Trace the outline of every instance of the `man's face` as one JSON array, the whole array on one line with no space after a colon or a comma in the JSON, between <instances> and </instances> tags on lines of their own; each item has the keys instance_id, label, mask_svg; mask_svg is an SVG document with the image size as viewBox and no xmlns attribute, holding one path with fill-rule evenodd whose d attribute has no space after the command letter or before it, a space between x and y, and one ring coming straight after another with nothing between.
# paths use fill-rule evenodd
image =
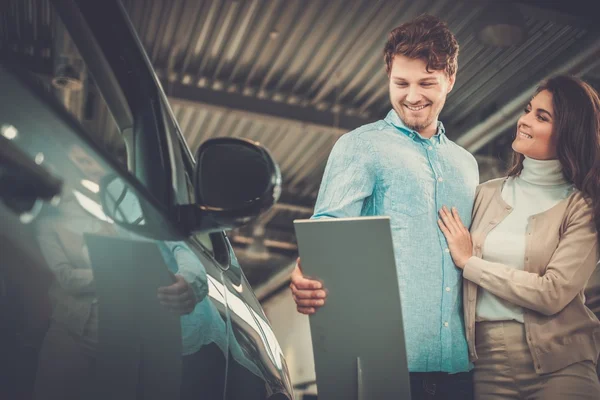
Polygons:
<instances>
[{"instance_id":1,"label":"man's face","mask_svg":"<svg viewBox=\"0 0 600 400\"><path fill-rule=\"evenodd\" d=\"M396 55L393 59L389 80L390 100L395 111L406 126L418 132L423 136L430 137L436 133L437 127L437 119L445 103L447 94L451 91L455 80L455 76L448 77L444 71L426 71L426 61L419 59L415 59L400 55Z\"/></svg>"}]
</instances>

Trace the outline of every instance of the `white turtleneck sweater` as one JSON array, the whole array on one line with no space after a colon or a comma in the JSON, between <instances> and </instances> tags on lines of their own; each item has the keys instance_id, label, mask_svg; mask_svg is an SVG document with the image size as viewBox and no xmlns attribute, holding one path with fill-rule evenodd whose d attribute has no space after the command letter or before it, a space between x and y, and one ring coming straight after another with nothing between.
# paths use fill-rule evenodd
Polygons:
<instances>
[{"instance_id":1,"label":"white turtleneck sweater","mask_svg":"<svg viewBox=\"0 0 600 400\"><path fill-rule=\"evenodd\" d=\"M530 217L548 210L570 195L573 186L564 179L561 166L559 160L536 160L525 157L523 164L523 170L519 176L507 179L502 190L502 199L513 208L510 214L489 233L483 245L483 259L488 261L501 263L517 269L524 269L524 263L527 225ZM514 320L523 323L523 311L521 307L504 300L479 287L476 310L477 321L497 321Z\"/></svg>"}]
</instances>

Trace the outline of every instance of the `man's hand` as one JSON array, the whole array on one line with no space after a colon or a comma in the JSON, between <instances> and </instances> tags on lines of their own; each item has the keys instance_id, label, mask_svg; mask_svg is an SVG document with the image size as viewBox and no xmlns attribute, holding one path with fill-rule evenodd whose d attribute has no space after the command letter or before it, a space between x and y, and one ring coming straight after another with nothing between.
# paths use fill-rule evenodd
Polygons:
<instances>
[{"instance_id":1,"label":"man's hand","mask_svg":"<svg viewBox=\"0 0 600 400\"><path fill-rule=\"evenodd\" d=\"M196 297L191 286L188 283L181 275L173 275L175 281L172 285L165 287L160 287L158 290L158 299L163 306L179 315L185 315L191 313L194 309L197 302Z\"/></svg>"},{"instance_id":2,"label":"man's hand","mask_svg":"<svg viewBox=\"0 0 600 400\"><path fill-rule=\"evenodd\" d=\"M305 278L302 273L301 268L301 261L298 257L296 266L291 276L291 282L290 287L292 291L293 297L297 305L298 312L309 315L315 313L317 309L325 304L327 293L321 282Z\"/></svg>"}]
</instances>

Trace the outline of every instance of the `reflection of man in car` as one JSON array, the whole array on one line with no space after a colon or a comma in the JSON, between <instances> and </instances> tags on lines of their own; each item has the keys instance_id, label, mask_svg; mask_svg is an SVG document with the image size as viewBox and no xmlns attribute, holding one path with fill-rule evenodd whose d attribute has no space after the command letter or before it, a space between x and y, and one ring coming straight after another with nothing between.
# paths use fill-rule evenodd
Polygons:
<instances>
[{"instance_id":1,"label":"reflection of man in car","mask_svg":"<svg viewBox=\"0 0 600 400\"><path fill-rule=\"evenodd\" d=\"M58 208L47 210L46 215L40 218L36 227L38 239L42 253L55 279L49 292L53 301L53 312L49 328L45 336L39 358L34 397L51 399L86 398L93 385L95 355L98 339L98 304L91 265L84 239L84 233L101 234L109 236L131 236L110 221L103 213L94 195L66 185ZM196 304L206 296L208 289L205 270L198 268L198 263L193 264L182 261L180 246L168 249L177 264L175 271L175 284L159 289L157 294L165 306L180 315L190 313ZM69 159L89 182L96 183L106 174L103 167L80 146L73 146L69 152ZM68 160L56 160L56 167L61 170L73 170L72 166L60 165ZM184 335L184 355L186 349Z\"/></svg>"}]
</instances>

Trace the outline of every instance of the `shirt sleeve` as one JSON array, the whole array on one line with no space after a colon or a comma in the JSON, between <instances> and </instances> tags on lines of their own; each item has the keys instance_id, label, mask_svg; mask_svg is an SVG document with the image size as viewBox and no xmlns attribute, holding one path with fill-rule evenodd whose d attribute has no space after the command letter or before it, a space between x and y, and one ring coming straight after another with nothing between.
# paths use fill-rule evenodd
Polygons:
<instances>
[{"instance_id":1,"label":"shirt sleeve","mask_svg":"<svg viewBox=\"0 0 600 400\"><path fill-rule=\"evenodd\" d=\"M322 180L317 200L315 206L313 218L333 217L338 218L360 216L365 200L373 194L376 182L376 168L375 164L376 158L371 143L357 135L351 133L343 136L336 142L329 156Z\"/></svg>"},{"instance_id":2,"label":"shirt sleeve","mask_svg":"<svg viewBox=\"0 0 600 400\"><path fill-rule=\"evenodd\" d=\"M576 295L584 289L598 262L598 249L596 228L594 222L592 209L584 203L582 198L581 204L574 204L574 210L569 220L558 245L551 258L544 274L542 275L512 268L506 265L487 261L477 257L471 257L466 264L463 273L463 277L473 282L497 296L522 307L527 308L546 315L553 315L559 312L574 299Z\"/></svg>"},{"instance_id":3,"label":"shirt sleeve","mask_svg":"<svg viewBox=\"0 0 600 400\"><path fill-rule=\"evenodd\" d=\"M172 250L178 266L177 274L184 278L192 288L196 297L197 302L201 302L205 298L208 293L208 283L206 270L197 257L185 246L180 244L175 246Z\"/></svg>"}]
</instances>

